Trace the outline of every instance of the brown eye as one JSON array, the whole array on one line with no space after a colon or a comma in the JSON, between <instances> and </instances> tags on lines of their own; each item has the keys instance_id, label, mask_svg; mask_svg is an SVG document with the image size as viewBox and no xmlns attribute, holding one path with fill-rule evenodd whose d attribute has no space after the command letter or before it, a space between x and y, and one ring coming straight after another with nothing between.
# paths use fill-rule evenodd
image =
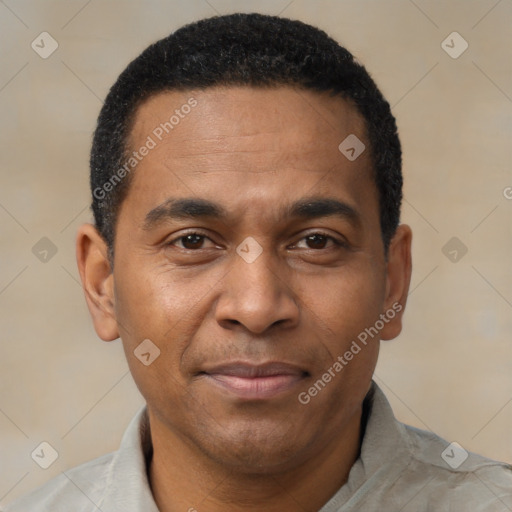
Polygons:
<instances>
[{"instance_id":1,"label":"brown eye","mask_svg":"<svg viewBox=\"0 0 512 512\"><path fill-rule=\"evenodd\" d=\"M181 241L181 245L186 249L199 249L203 246L205 237L203 235L195 234L191 234L180 237L178 240Z\"/></svg>"},{"instance_id":2,"label":"brown eye","mask_svg":"<svg viewBox=\"0 0 512 512\"><path fill-rule=\"evenodd\" d=\"M307 243L309 248L318 249L322 249L326 247L327 241L329 237L323 235L317 234L316 234L305 237L306 243Z\"/></svg>"},{"instance_id":3,"label":"brown eye","mask_svg":"<svg viewBox=\"0 0 512 512\"><path fill-rule=\"evenodd\" d=\"M295 247L299 249L305 249L326 250L338 248L348 248L347 244L342 241L335 238L327 234L320 232L315 232L317 233L312 233L301 238L297 245Z\"/></svg>"}]
</instances>

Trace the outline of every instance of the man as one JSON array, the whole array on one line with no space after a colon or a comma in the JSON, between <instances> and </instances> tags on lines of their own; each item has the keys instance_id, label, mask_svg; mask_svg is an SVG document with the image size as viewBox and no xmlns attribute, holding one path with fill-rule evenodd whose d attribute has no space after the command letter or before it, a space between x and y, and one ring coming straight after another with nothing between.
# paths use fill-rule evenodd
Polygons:
<instances>
[{"instance_id":1,"label":"man","mask_svg":"<svg viewBox=\"0 0 512 512\"><path fill-rule=\"evenodd\" d=\"M6 509L10 512L46 511L161 512L300 511L512 511L512 467L469 453L433 435L396 422L384 394L372 380L380 343L399 335L411 276L411 229L399 223L402 183L400 142L389 106L364 68L343 48L321 31L300 22L255 14L237 14L198 21L149 47L125 69L111 89L100 114L91 152L91 184L95 225L82 225L77 236L77 259L85 294L97 334L107 342L121 337L132 375L147 403L131 422L118 451L70 470Z\"/></svg>"}]
</instances>

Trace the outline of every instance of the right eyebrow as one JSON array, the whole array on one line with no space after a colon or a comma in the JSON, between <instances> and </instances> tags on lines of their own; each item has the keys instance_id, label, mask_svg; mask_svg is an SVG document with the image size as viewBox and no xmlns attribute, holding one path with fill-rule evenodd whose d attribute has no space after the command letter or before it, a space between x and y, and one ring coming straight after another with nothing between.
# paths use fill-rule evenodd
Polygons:
<instances>
[{"instance_id":1,"label":"right eyebrow","mask_svg":"<svg viewBox=\"0 0 512 512\"><path fill-rule=\"evenodd\" d=\"M208 200L196 198L170 198L165 201L147 213L144 220L143 229L149 231L166 219L206 218L214 218L219 219L227 216L223 207L218 204Z\"/></svg>"}]
</instances>

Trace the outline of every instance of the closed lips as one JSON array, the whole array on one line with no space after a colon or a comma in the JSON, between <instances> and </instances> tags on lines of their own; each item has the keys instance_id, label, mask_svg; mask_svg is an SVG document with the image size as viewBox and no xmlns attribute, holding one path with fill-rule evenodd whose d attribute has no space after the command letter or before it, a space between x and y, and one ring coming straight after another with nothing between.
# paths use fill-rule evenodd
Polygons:
<instances>
[{"instance_id":1,"label":"closed lips","mask_svg":"<svg viewBox=\"0 0 512 512\"><path fill-rule=\"evenodd\" d=\"M206 370L200 373L234 376L244 378L255 378L282 375L297 375L301 376L308 373L307 372L295 366L285 363L273 362L271 363L255 364L236 362L234 363L222 364Z\"/></svg>"},{"instance_id":2,"label":"closed lips","mask_svg":"<svg viewBox=\"0 0 512 512\"><path fill-rule=\"evenodd\" d=\"M201 373L209 379L211 383L220 387L236 395L240 398L251 399L261 399L270 398L276 395L289 390L310 374L298 367L285 363L273 363L254 365L243 363L235 363L220 365L207 370Z\"/></svg>"}]
</instances>

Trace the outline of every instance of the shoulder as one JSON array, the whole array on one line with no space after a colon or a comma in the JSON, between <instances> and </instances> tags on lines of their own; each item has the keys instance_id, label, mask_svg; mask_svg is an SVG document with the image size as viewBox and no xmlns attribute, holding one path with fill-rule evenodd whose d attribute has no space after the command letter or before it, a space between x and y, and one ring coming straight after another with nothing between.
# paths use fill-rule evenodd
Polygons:
<instances>
[{"instance_id":1,"label":"shoulder","mask_svg":"<svg viewBox=\"0 0 512 512\"><path fill-rule=\"evenodd\" d=\"M436 510L464 510L470 505L473 512L500 512L509 507L512 511L512 466L504 462L499 462L465 450L462 446L455 442L450 443L435 434L400 423L408 444L411 458L408 468L408 479L421 479L425 484L422 494Z\"/></svg>"},{"instance_id":2,"label":"shoulder","mask_svg":"<svg viewBox=\"0 0 512 512\"><path fill-rule=\"evenodd\" d=\"M6 506L3 512L70 512L82 512L97 511L100 506L104 496L106 486L109 479L109 470L115 452L102 456L63 472L48 482Z\"/></svg>"}]
</instances>

